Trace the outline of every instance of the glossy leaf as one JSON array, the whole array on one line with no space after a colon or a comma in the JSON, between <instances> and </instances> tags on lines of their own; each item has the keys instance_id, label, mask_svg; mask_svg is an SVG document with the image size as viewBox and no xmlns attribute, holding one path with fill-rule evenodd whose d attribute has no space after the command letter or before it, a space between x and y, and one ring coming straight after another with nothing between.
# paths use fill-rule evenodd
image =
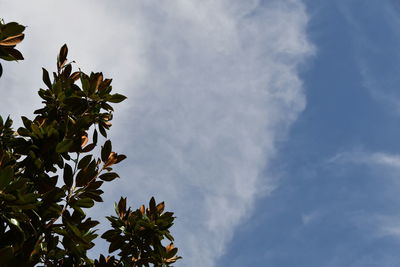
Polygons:
<instances>
[{"instance_id":1,"label":"glossy leaf","mask_svg":"<svg viewBox=\"0 0 400 267\"><path fill-rule=\"evenodd\" d=\"M103 147L102 145L101 154L101 158L103 162L106 162L108 160L110 153L111 155L112 145L110 140L107 140L104 145Z\"/></svg>"},{"instance_id":2,"label":"glossy leaf","mask_svg":"<svg viewBox=\"0 0 400 267\"><path fill-rule=\"evenodd\" d=\"M82 158L79 162L78 167L78 169L81 169L88 166L92 159L92 155L86 155L86 156Z\"/></svg>"},{"instance_id":3,"label":"glossy leaf","mask_svg":"<svg viewBox=\"0 0 400 267\"><path fill-rule=\"evenodd\" d=\"M15 36L10 36L2 40L0 40L0 46L14 46L20 43L24 38L24 34L20 33L22 34L13 35Z\"/></svg>"},{"instance_id":4,"label":"glossy leaf","mask_svg":"<svg viewBox=\"0 0 400 267\"><path fill-rule=\"evenodd\" d=\"M12 167L10 166L7 167L3 169L0 169L0 190L4 190L6 186L10 184L11 180L12 180L14 175L14 171Z\"/></svg>"},{"instance_id":5,"label":"glossy leaf","mask_svg":"<svg viewBox=\"0 0 400 267\"><path fill-rule=\"evenodd\" d=\"M25 26L19 24L15 22L11 22L2 26L1 29L2 36L14 36L20 34L25 30Z\"/></svg>"},{"instance_id":6,"label":"glossy leaf","mask_svg":"<svg viewBox=\"0 0 400 267\"><path fill-rule=\"evenodd\" d=\"M56 151L57 153L61 153L68 152L72 146L74 142L74 141L70 139L66 139L62 141L63 142L58 143L56 147Z\"/></svg>"},{"instance_id":7,"label":"glossy leaf","mask_svg":"<svg viewBox=\"0 0 400 267\"><path fill-rule=\"evenodd\" d=\"M119 103L126 99L127 97L123 95L119 94L114 94L107 98L108 101L112 103Z\"/></svg>"},{"instance_id":8,"label":"glossy leaf","mask_svg":"<svg viewBox=\"0 0 400 267\"><path fill-rule=\"evenodd\" d=\"M90 208L94 205L94 201L92 199L88 198L85 198L77 200L74 204L80 207L85 208Z\"/></svg>"},{"instance_id":9,"label":"glossy leaf","mask_svg":"<svg viewBox=\"0 0 400 267\"><path fill-rule=\"evenodd\" d=\"M105 173L99 176L100 179L104 181L111 181L119 177L120 176L116 173L112 172L107 172L109 173Z\"/></svg>"},{"instance_id":10,"label":"glossy leaf","mask_svg":"<svg viewBox=\"0 0 400 267\"><path fill-rule=\"evenodd\" d=\"M68 48L66 44L65 44L61 47L58 59L58 64L59 68L63 67L66 61L67 56L68 52Z\"/></svg>"},{"instance_id":11,"label":"glossy leaf","mask_svg":"<svg viewBox=\"0 0 400 267\"><path fill-rule=\"evenodd\" d=\"M42 68L43 73L42 75L42 79L43 81L49 89L52 87L52 86L49 75L48 71L46 69Z\"/></svg>"},{"instance_id":12,"label":"glossy leaf","mask_svg":"<svg viewBox=\"0 0 400 267\"><path fill-rule=\"evenodd\" d=\"M73 182L73 172L72 168L69 164L65 164L64 169L63 177L64 181L65 184L68 188L72 186Z\"/></svg>"}]
</instances>

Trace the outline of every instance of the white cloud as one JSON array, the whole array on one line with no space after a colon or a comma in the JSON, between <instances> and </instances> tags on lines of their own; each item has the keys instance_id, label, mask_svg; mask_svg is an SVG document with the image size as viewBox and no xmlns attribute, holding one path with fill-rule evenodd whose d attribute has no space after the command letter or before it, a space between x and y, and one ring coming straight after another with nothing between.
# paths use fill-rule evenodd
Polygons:
<instances>
[{"instance_id":1,"label":"white cloud","mask_svg":"<svg viewBox=\"0 0 400 267\"><path fill-rule=\"evenodd\" d=\"M321 212L319 211L311 211L313 212L303 213L301 214L301 218L303 225L308 225L313 223L318 220L321 215Z\"/></svg>"},{"instance_id":2,"label":"white cloud","mask_svg":"<svg viewBox=\"0 0 400 267\"><path fill-rule=\"evenodd\" d=\"M345 152L339 153L327 161L330 163L349 163L366 164L372 167L382 166L380 167L399 169L400 167L400 155L393 154L382 152L369 152L360 150L356 150L351 152Z\"/></svg>"},{"instance_id":3,"label":"white cloud","mask_svg":"<svg viewBox=\"0 0 400 267\"><path fill-rule=\"evenodd\" d=\"M41 66L52 67L57 48L67 41L70 48L70 59L75 59L84 70L102 70L115 79L114 88L126 94L129 98L117 111L113 131L114 145L129 156L121 168L122 179L108 188L106 199L115 201L121 194L126 195L132 204L139 205L154 195L160 200L166 200L167 206L176 212L178 217L175 229L180 254L186 259L176 266L214 266L215 260L222 254L236 227L251 215L255 197L271 189L270 180L264 172L270 158L274 156L276 142L283 139L288 128L305 106L302 84L297 72L299 65L309 56L313 49L306 37L307 14L302 2L294 0L279 0L262 3L258 1L122 1L111 4L105 1L66 2L38 1L31 5L21 1L0 1L3 10L7 10L7 20L16 20L28 25L26 41L22 48L27 58L26 62L15 65L7 65L0 86L10 88L0 92L7 105L0 107L2 115L10 109L15 116L30 112L36 89L40 86ZM21 71L26 75L21 79L17 76ZM112 211L111 205L107 205L108 211Z\"/></svg>"}]
</instances>

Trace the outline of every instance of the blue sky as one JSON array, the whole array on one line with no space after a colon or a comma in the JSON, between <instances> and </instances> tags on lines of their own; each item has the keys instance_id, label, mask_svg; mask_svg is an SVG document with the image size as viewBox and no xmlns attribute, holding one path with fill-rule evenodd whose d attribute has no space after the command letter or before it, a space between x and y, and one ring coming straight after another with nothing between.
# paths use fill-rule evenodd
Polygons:
<instances>
[{"instance_id":1,"label":"blue sky","mask_svg":"<svg viewBox=\"0 0 400 267\"><path fill-rule=\"evenodd\" d=\"M258 200L255 214L240 229L229 246L228 252L219 262L218 266L399 266L400 260L398 256L399 240L398 154L399 118L398 107L399 91L398 87L399 75L399 2L383 1L307 1L306 5L310 20L308 26L308 36L317 49L316 55L301 72L307 97L307 106L292 127L288 139L279 145L279 152L270 171L281 174L280 186L269 195Z\"/></svg>"},{"instance_id":2,"label":"blue sky","mask_svg":"<svg viewBox=\"0 0 400 267\"><path fill-rule=\"evenodd\" d=\"M128 99L116 111L112 137L115 148L129 156L119 171L123 179L107 187L106 202L90 215L99 218L112 213L112 202L125 194L133 207L145 202L154 194L179 216L174 231L183 260L175 266L238 266L354 266L400 266L399 250L400 246L400 142L400 93L398 86L400 79L400 1L281 0L156 1L86 1L76 5L79 1L42 1L38 4L0 0L6 21L15 20L29 26L21 49L27 59L22 63L4 64L4 74L0 81L0 97L6 104L0 106L1 115L9 113L16 119L41 105L35 91L40 87L41 67L53 69L55 56L60 46L66 42L70 48L70 58L86 71L99 70L114 78L114 88L127 95ZM104 244L99 242L98 251L105 250Z\"/></svg>"}]
</instances>

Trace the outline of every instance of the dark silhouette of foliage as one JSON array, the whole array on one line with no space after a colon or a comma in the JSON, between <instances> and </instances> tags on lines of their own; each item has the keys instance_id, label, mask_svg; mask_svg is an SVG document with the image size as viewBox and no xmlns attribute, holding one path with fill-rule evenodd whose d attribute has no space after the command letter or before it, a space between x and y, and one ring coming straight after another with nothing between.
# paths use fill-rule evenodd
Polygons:
<instances>
[{"instance_id":1,"label":"dark silhouette of foliage","mask_svg":"<svg viewBox=\"0 0 400 267\"><path fill-rule=\"evenodd\" d=\"M0 19L0 58L7 61L22 60L24 59L22 54L14 47L24 39L23 31L25 30L25 27L15 22L11 22L6 24ZM0 63L0 78L2 75L2 66Z\"/></svg>"},{"instance_id":2,"label":"dark silhouette of foliage","mask_svg":"<svg viewBox=\"0 0 400 267\"><path fill-rule=\"evenodd\" d=\"M173 213L164 211L164 202L158 204L151 198L148 209L142 205L137 211L127 207L127 199L122 197L115 206L116 216L107 217L112 227L101 236L109 243L109 253L117 252L115 256L101 256L97 259L90 259L86 253L94 246L93 240L97 237L96 228L99 222L86 216L86 210L93 207L97 202L102 202L102 185L119 177L113 170L113 166L123 161L126 157L113 151L111 140L106 140L101 147L101 154L99 158L90 153L100 143L98 133L107 138L107 132L110 128L113 112L112 104L122 102L126 97L117 93L112 93L111 79L105 79L102 73L85 74L81 71L72 72L72 63L67 61L68 49L65 44L60 50L57 60L57 70L50 75L44 68L42 79L46 87L38 92L44 106L33 113L37 116L32 120L22 116L23 126L15 132L12 128L12 120L0 118L0 256L1 266L169 266L181 257L176 256L177 250L172 244L173 238L169 231L174 219ZM22 54L14 47L25 38L23 32L25 27L13 22L5 24L0 21L0 58L6 60L23 60ZM168 241L166 247L162 243L163 239Z\"/></svg>"}]
</instances>

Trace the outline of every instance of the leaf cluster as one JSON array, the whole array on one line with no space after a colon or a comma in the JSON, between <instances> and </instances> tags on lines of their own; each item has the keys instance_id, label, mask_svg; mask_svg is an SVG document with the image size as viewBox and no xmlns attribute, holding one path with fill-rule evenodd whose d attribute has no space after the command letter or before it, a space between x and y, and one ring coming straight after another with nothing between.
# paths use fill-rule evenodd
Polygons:
<instances>
[{"instance_id":1,"label":"leaf cluster","mask_svg":"<svg viewBox=\"0 0 400 267\"><path fill-rule=\"evenodd\" d=\"M121 259L108 258L107 264L113 263L111 266L150 266L151 263L155 266L168 266L178 260L177 251L172 242L174 239L170 233L169 229L173 224L174 217L172 212L164 212L165 205L164 202L156 204L155 199L151 198L147 210L143 204L139 209L133 211L126 207L126 198L121 198L119 202L115 205L115 209L117 216L106 217L111 223L113 229L109 230L101 236L109 242L109 253L119 251L118 255ZM160 242L165 238L170 241L169 245L165 246Z\"/></svg>"},{"instance_id":2,"label":"leaf cluster","mask_svg":"<svg viewBox=\"0 0 400 267\"><path fill-rule=\"evenodd\" d=\"M23 30L24 32L25 27L15 22L11 22L6 24L3 20L0 20L0 59L7 60L5 61L9 61L24 60L23 56L19 50L15 49L16 45L20 43L24 38ZM0 78L2 74L2 67L0 63Z\"/></svg>"},{"instance_id":3,"label":"leaf cluster","mask_svg":"<svg viewBox=\"0 0 400 267\"><path fill-rule=\"evenodd\" d=\"M4 120L0 117L0 259L3 266L151 266L169 266L178 259L177 250L172 243L164 247L161 241L165 238L172 242L173 238L169 231L174 219L172 212L164 212L164 202L156 205L153 197L147 210L143 206L134 211L126 207L126 198L122 198L116 206L117 217L113 216L108 217L112 228L101 236L110 243L109 253L119 250L118 257L102 256L95 260L88 257L87 253L94 245L94 240L98 235L95 227L100 223L86 215L86 210L93 207L97 202L102 202L102 185L119 177L113 170L114 166L124 160L127 156L113 152L111 140L107 140L102 144L100 157L96 157L92 152L99 142L99 133L103 138L107 138L107 132L110 128L114 110L111 104L123 101L126 97L120 94L112 92L111 79L104 78L102 72L86 74L79 70L73 72L73 62L67 61L68 49L65 44L60 50L57 60L57 70L51 74L44 68L42 77L45 87L38 92L44 106L34 112L35 117L32 121L26 117L22 117L23 126L14 131L10 117ZM1 45L11 43L7 38L20 35L24 28L15 23L0 24L0 51L4 51Z\"/></svg>"}]
</instances>

